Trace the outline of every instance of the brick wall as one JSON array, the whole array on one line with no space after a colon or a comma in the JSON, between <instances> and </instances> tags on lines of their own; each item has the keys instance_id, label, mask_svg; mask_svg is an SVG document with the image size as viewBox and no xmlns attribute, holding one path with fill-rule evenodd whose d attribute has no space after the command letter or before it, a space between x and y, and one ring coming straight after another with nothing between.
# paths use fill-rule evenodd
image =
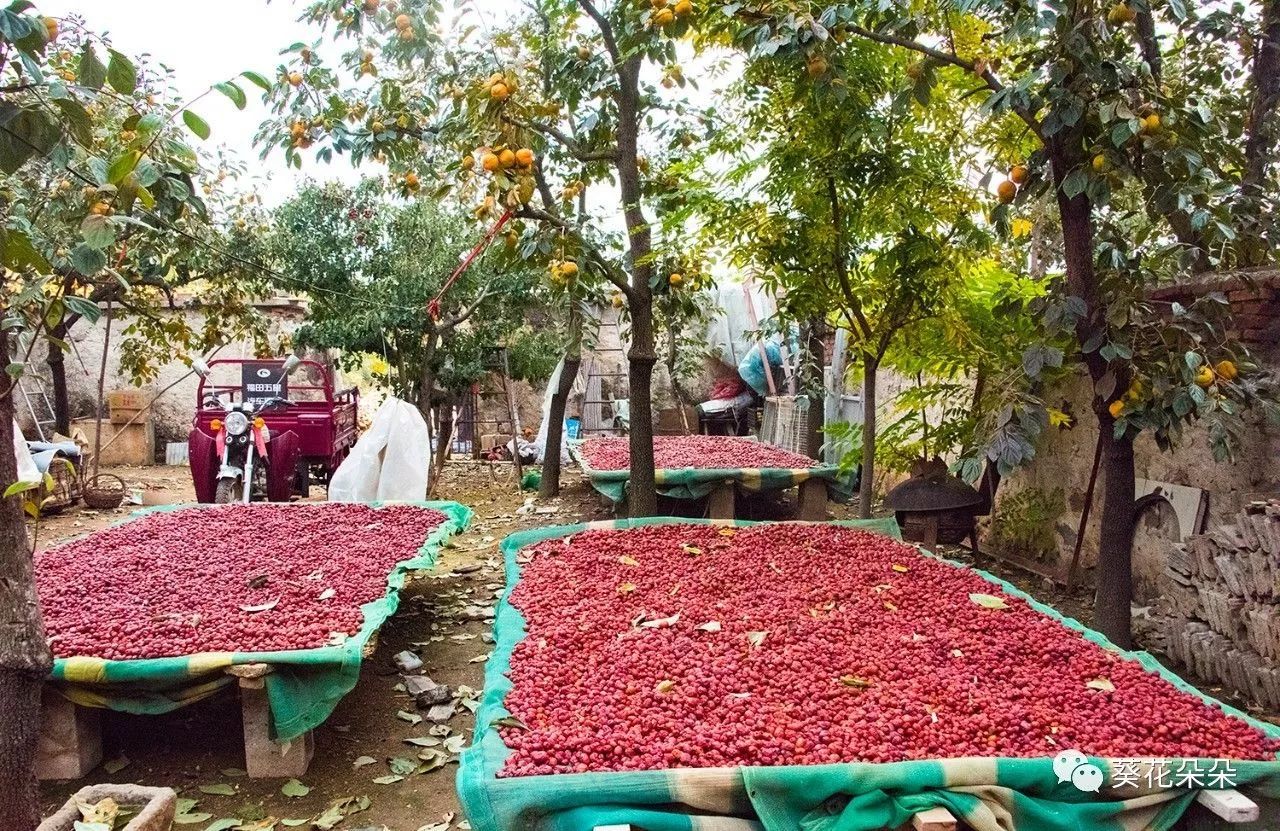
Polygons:
<instances>
[{"instance_id":1,"label":"brick wall","mask_svg":"<svg viewBox=\"0 0 1280 831\"><path fill-rule=\"evenodd\" d=\"M1212 279L1163 288L1150 293L1152 300L1187 304L1197 298L1214 291L1223 293L1229 301L1235 324L1233 335L1251 347L1280 345L1280 271L1265 269L1216 276Z\"/></svg>"}]
</instances>

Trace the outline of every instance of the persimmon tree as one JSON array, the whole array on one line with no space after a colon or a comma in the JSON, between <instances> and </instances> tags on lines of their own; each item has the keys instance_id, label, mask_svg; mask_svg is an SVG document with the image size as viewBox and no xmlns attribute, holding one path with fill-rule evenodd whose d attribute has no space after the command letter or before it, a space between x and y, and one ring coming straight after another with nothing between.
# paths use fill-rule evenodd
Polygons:
<instances>
[{"instance_id":1,"label":"persimmon tree","mask_svg":"<svg viewBox=\"0 0 1280 831\"><path fill-rule=\"evenodd\" d=\"M40 16L29 2L20 0L0 10L0 170L6 174L0 200L0 275L4 288L0 317L0 351L8 365L0 381L0 481L7 489L0 503L0 780L0 827L26 830L37 826L39 809L34 771L40 690L53 661L40 619L14 456L14 391L27 359L41 342L53 353L65 349L65 331L80 318L92 323L100 315L98 301L113 301L133 310L164 304L169 278L193 266L187 243L202 242L208 254L209 212L199 189L205 163L188 142L186 131L207 138L211 127L189 107L165 102L165 80L84 28L76 18L58 19ZM246 95L239 84L219 84L218 91L242 106ZM232 308L243 299L232 292Z\"/></svg>"},{"instance_id":2,"label":"persimmon tree","mask_svg":"<svg viewBox=\"0 0 1280 831\"><path fill-rule=\"evenodd\" d=\"M657 362L653 314L653 288L669 276L657 272L661 245L678 243L675 215L659 221L655 212L664 202L678 199L683 185L668 160L693 140L702 115L688 107L679 91L687 83L678 61L677 40L690 32L699 14L690 0L648 5L541 0L507 21L475 21L464 6L461 26L443 40L436 33L438 9L433 3L326 0L308 6L307 17L332 28L335 38L348 48L335 69L322 64L318 45L297 45L272 94L279 116L263 128L262 141L282 145L291 159L309 147L322 158L345 152L357 161L385 159L397 179L474 202L476 217L492 222L508 212L521 222L516 248L527 260L544 263L553 289L608 284L624 296L632 321L628 351L631 424L631 512L641 516L655 511L651 407L653 367ZM599 193L616 186L617 209L591 216L584 195L588 187ZM602 227L597 218L620 228Z\"/></svg>"},{"instance_id":3,"label":"persimmon tree","mask_svg":"<svg viewBox=\"0 0 1280 831\"><path fill-rule=\"evenodd\" d=\"M1063 243L1041 308L1048 331L1069 333L1076 343L1067 356L1049 346L1038 349L1026 367L1034 375L1045 364L1068 359L1083 366L1094 385L1092 409L1100 433L1103 489L1095 624L1118 644L1130 647L1131 550L1134 527L1134 439L1145 429L1166 447L1189 421L1208 419L1214 446L1229 454L1240 409L1264 400L1265 382L1239 345L1225 338L1212 298L1195 309L1163 308L1146 300L1146 290L1164 276L1271 261L1274 251L1278 11L1274 3L1240 3L1224 6L1122 0L1112 5L1072 1L1044 6L981 2L927 6L736 2L724 6L727 35L744 48L818 66L817 83L849 83L825 57L848 38L896 49L913 61L900 83L926 102L940 79L968 82L986 119L970 133L1009 173L997 185L996 221L1003 223L1023 208L1044 199L1054 208Z\"/></svg>"},{"instance_id":4,"label":"persimmon tree","mask_svg":"<svg viewBox=\"0 0 1280 831\"><path fill-rule=\"evenodd\" d=\"M820 338L826 325L847 330L863 376L863 405L860 513L871 516L876 452L878 369L897 336L914 322L937 314L969 248L984 244L984 233L969 219L975 205L974 193L963 184L964 145L955 141L954 130L922 117L908 95L898 94L905 62L875 45L852 42L803 59L757 58L742 80L744 108L729 141L743 159L728 177L736 192L722 209L720 226L727 227L739 262L757 267L763 281L779 298L781 312ZM821 402L821 355L812 356L807 390Z\"/></svg>"}]
</instances>

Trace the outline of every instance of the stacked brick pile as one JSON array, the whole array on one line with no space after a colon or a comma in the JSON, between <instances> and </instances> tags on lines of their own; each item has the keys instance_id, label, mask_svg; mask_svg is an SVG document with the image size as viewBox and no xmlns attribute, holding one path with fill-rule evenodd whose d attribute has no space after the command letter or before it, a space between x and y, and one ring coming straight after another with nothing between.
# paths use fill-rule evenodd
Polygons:
<instances>
[{"instance_id":1,"label":"stacked brick pile","mask_svg":"<svg viewBox=\"0 0 1280 831\"><path fill-rule=\"evenodd\" d=\"M1235 524L1219 527L1206 534L1193 536L1173 549L1161 580L1164 651L1202 680L1221 684L1270 709L1280 708L1280 498L1252 503L1238 514Z\"/></svg>"}]
</instances>

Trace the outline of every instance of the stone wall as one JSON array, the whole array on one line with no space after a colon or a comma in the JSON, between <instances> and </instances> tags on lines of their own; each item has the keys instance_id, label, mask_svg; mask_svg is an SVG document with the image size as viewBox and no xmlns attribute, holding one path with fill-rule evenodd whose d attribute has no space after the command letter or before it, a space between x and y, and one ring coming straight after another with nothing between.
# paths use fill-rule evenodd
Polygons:
<instances>
[{"instance_id":1,"label":"stone wall","mask_svg":"<svg viewBox=\"0 0 1280 831\"><path fill-rule=\"evenodd\" d=\"M1067 407L1077 416L1075 428L1046 435L1032 464L1007 479L1001 486L993 534L992 523L984 523L984 545L1001 544L1000 552L1035 559L1048 569L1064 575L1075 544L1097 437L1096 423L1091 414L1092 385L1083 370L1050 395L1049 402ZM1207 492L1207 527L1228 522L1258 494L1280 493L1280 429L1256 412L1247 415L1241 449L1234 462L1215 462L1205 428L1189 424L1179 445L1170 452L1161 452L1149 435L1141 435L1135 445L1136 474L1139 478L1202 489ZM1232 304L1240 336L1259 364L1272 372L1280 372L1280 272L1259 272L1159 290L1154 296L1156 300L1185 302L1212 289L1224 292ZM1160 582L1172 545L1182 538L1173 512L1159 505L1143 515L1136 532L1134 550L1135 594L1138 601L1149 602L1160 596ZM1105 489L1099 480L1081 550L1085 581L1097 557L1100 510ZM1031 552L1006 543L1009 538L1052 542ZM1023 504L1035 504L1036 511L1019 510Z\"/></svg>"},{"instance_id":2,"label":"stone wall","mask_svg":"<svg viewBox=\"0 0 1280 831\"><path fill-rule=\"evenodd\" d=\"M100 321L93 327L82 321L72 329L69 338L71 350L65 357L65 369L72 420L94 416L97 403L97 384L104 348L105 325ZM185 441L195 412L195 398L198 380L193 374L166 392L153 404L150 414L155 430L157 452L162 455L165 443L171 441ZM129 317L113 320L107 358L105 391L140 389L148 400L190 371L185 363L176 360L160 367L156 378L137 388L120 371L121 334L130 323ZM291 333L301 324L305 309L303 302L292 297L265 301L257 305L258 311L267 317L270 341L275 344L283 335ZM215 357L233 358L252 357L253 344L246 340L226 344ZM38 352L27 368L40 379L51 398L52 392L44 356ZM165 314L184 316L190 326L197 329L203 325L203 317L197 308L181 307ZM18 402L19 422L27 438L36 438L25 402L20 395ZM31 380L26 386L32 393L38 415L44 419L43 403L38 400L35 383Z\"/></svg>"},{"instance_id":3,"label":"stone wall","mask_svg":"<svg viewBox=\"0 0 1280 831\"><path fill-rule=\"evenodd\" d=\"M1158 647L1204 681L1225 685L1265 707L1280 709L1280 498L1250 502L1236 514L1234 523L1217 526L1210 533L1190 536L1185 544L1173 545L1160 580L1162 595L1155 607L1157 642L1146 645Z\"/></svg>"}]
</instances>

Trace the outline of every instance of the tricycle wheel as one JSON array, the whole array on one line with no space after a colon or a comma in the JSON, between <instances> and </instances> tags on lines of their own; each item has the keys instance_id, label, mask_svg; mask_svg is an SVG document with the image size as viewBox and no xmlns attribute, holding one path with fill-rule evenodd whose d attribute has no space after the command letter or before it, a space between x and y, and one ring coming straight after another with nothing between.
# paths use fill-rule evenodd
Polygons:
<instances>
[{"instance_id":1,"label":"tricycle wheel","mask_svg":"<svg viewBox=\"0 0 1280 831\"><path fill-rule=\"evenodd\" d=\"M305 459L301 459L297 462L294 486L294 491L303 498L308 498L311 484L311 476L309 464Z\"/></svg>"},{"instance_id":2,"label":"tricycle wheel","mask_svg":"<svg viewBox=\"0 0 1280 831\"><path fill-rule=\"evenodd\" d=\"M216 504L232 504L241 502L243 493L241 479L229 478L223 478L218 481L214 500Z\"/></svg>"}]
</instances>

